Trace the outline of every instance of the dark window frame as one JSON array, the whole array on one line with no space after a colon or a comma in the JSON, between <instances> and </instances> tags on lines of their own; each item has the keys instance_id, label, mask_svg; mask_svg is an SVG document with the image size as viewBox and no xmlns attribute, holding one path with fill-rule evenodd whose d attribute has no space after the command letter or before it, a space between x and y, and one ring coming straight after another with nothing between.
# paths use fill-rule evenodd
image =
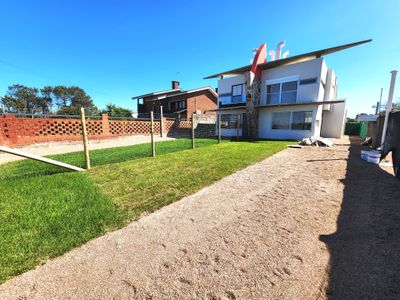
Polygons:
<instances>
[{"instance_id":1,"label":"dark window frame","mask_svg":"<svg viewBox=\"0 0 400 300\"><path fill-rule=\"evenodd\" d=\"M298 79L296 80L291 80L278 82L270 83L265 85L266 90L266 96L265 101L266 99L266 104L288 104L297 103L298 89L300 84ZM294 102L282 102L282 94L286 94L293 93L294 91L296 95ZM295 90L283 91L283 85L286 84L290 83L294 83L295 81L296 85L296 89ZM271 103L268 99L269 94L270 95L279 95L279 98L277 103ZM268 92L268 88L269 86L273 86L275 85L279 85L279 92L275 92L271 93Z\"/></svg>"},{"instance_id":2,"label":"dark window frame","mask_svg":"<svg viewBox=\"0 0 400 300\"><path fill-rule=\"evenodd\" d=\"M313 123L312 125L313 115L313 111L292 111L290 126L290 130L294 130L296 131L300 130L305 131L311 131L312 129ZM303 122L304 123L295 123L298 124L304 124L301 126L305 126L302 128L297 126L297 128L294 128L294 122L293 124L294 114L296 114L303 113L305 114L305 118ZM307 117L307 113L311 115L311 120L310 122L306 122ZM307 125L308 124L310 125Z\"/></svg>"},{"instance_id":3,"label":"dark window frame","mask_svg":"<svg viewBox=\"0 0 400 300\"><path fill-rule=\"evenodd\" d=\"M275 111L277 112L272 112L271 127L272 130L290 130L291 126L292 112L290 111ZM278 128L274 123L274 115L279 115L279 114L283 115L284 114L289 115L289 119L287 127L283 128Z\"/></svg>"},{"instance_id":4,"label":"dark window frame","mask_svg":"<svg viewBox=\"0 0 400 300\"><path fill-rule=\"evenodd\" d=\"M318 78L316 77L312 77L314 78L307 78L299 80L299 85L303 85L316 84L318 82Z\"/></svg>"},{"instance_id":5,"label":"dark window frame","mask_svg":"<svg viewBox=\"0 0 400 300\"><path fill-rule=\"evenodd\" d=\"M311 131L313 128L314 115L314 111L310 110L302 110L296 111L276 111L272 112L271 129L272 130L280 130L299 131ZM276 126L274 126L274 115L279 114L286 114L284 113L289 114L289 123L287 128L276 128ZM303 123L295 123L297 124L297 128L295 127L293 122L294 118L294 114L296 114L297 113L304 113L305 115L305 119ZM310 114L311 120L310 122L305 122L307 117L307 113ZM298 128L299 124L303 124L303 128Z\"/></svg>"},{"instance_id":6,"label":"dark window frame","mask_svg":"<svg viewBox=\"0 0 400 300\"><path fill-rule=\"evenodd\" d=\"M234 103L242 102L244 91L244 83L240 84L232 85L231 88L231 102ZM233 93L234 88L240 86L241 88L241 94L235 95Z\"/></svg>"},{"instance_id":7,"label":"dark window frame","mask_svg":"<svg viewBox=\"0 0 400 300\"><path fill-rule=\"evenodd\" d=\"M175 101L170 101L168 102L169 110L172 111L186 109L187 107L187 105L186 100L173 100Z\"/></svg>"}]
</instances>

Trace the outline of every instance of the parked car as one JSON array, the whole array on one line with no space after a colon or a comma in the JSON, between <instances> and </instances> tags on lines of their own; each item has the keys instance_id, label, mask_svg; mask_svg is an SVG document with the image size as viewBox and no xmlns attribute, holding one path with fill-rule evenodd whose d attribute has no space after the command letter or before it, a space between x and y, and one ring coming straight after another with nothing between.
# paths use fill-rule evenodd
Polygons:
<instances>
[{"instance_id":1,"label":"parked car","mask_svg":"<svg viewBox=\"0 0 400 300\"><path fill-rule=\"evenodd\" d=\"M393 168L396 177L400 179L400 111L390 113L389 118L388 127L385 140L382 151L382 158L386 157L391 151L392 153Z\"/></svg>"}]
</instances>

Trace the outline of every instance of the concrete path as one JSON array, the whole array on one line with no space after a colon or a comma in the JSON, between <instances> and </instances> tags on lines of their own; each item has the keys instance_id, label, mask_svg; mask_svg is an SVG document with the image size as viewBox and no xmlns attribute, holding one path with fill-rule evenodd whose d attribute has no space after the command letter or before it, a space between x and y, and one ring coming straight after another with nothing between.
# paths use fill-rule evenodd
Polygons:
<instances>
[{"instance_id":1,"label":"concrete path","mask_svg":"<svg viewBox=\"0 0 400 300\"><path fill-rule=\"evenodd\" d=\"M358 157L359 149L343 145L329 149L314 148L288 149L253 166L227 177L213 185L141 219L120 230L96 239L34 270L12 279L0 286L0 299L320 299L394 299L399 296L400 278L394 276L399 269L399 248L400 182L379 167L362 162Z\"/></svg>"}]
</instances>

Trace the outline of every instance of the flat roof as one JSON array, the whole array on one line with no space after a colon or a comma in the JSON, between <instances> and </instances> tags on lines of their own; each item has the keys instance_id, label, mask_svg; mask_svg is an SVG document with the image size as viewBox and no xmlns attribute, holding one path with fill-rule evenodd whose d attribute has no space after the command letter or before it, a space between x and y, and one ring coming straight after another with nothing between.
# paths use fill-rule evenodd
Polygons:
<instances>
[{"instance_id":1,"label":"flat roof","mask_svg":"<svg viewBox=\"0 0 400 300\"><path fill-rule=\"evenodd\" d=\"M321 56L329 54L367 43L372 41L372 39L364 40L352 43L319 50L314 51L282 59L271 61L257 65L263 70L268 69L276 67L283 65L305 61L321 57ZM208 76L203 79L217 78L223 76L235 75L239 75L244 73L250 71L252 65L247 65L242 67L230 70L216 74Z\"/></svg>"}]
</instances>

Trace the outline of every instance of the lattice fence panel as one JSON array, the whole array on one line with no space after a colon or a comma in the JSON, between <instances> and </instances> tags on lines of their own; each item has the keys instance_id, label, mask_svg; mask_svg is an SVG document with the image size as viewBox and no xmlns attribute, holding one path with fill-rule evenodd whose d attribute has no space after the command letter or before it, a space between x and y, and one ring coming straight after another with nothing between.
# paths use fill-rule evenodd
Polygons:
<instances>
[{"instance_id":1,"label":"lattice fence panel","mask_svg":"<svg viewBox=\"0 0 400 300\"><path fill-rule=\"evenodd\" d=\"M112 135L138 135L143 134L145 135L150 134L151 126L151 125L150 121L115 121L111 120L110 119L109 124L110 129L109 130ZM157 121L158 122L154 122L154 129L156 133L160 133L160 123Z\"/></svg>"}]
</instances>

